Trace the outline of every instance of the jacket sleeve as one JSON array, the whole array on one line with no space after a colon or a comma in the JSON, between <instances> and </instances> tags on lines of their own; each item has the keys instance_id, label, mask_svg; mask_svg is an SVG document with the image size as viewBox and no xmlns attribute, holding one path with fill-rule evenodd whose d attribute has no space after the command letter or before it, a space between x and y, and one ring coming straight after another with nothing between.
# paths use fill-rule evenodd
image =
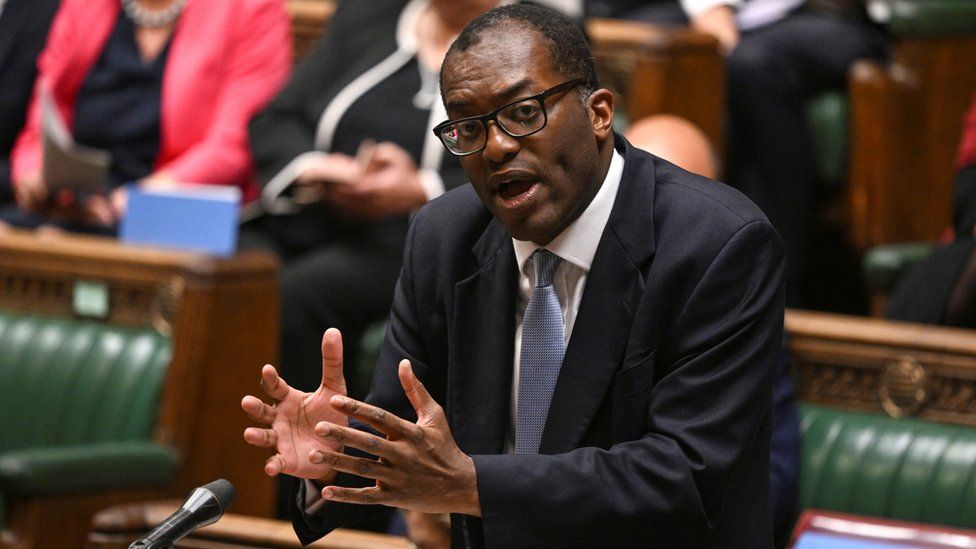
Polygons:
<instances>
[{"instance_id":1,"label":"jacket sleeve","mask_svg":"<svg viewBox=\"0 0 976 549\"><path fill-rule=\"evenodd\" d=\"M657 351L656 380L648 389L647 429L643 437L606 448L584 447L559 455L474 455L486 547L501 547L542 539L551 546L706 546L709 534L728 506L762 504L732 501L741 488L741 472L758 469L754 460L768 460L770 404L773 370L779 352L783 319L783 254L781 242L766 221L754 221L741 227L725 244L711 262L677 316L670 336Z\"/></svg>"},{"instance_id":2,"label":"jacket sleeve","mask_svg":"<svg viewBox=\"0 0 976 549\"><path fill-rule=\"evenodd\" d=\"M238 20L232 41L233 49L226 54L229 65L216 105L218 110L204 139L161 167L180 181L225 184L238 184L248 178L252 165L246 129L250 118L266 104L287 79L291 65L291 43L289 21L282 2L278 0L238 2L240 10L246 10Z\"/></svg>"}]
</instances>

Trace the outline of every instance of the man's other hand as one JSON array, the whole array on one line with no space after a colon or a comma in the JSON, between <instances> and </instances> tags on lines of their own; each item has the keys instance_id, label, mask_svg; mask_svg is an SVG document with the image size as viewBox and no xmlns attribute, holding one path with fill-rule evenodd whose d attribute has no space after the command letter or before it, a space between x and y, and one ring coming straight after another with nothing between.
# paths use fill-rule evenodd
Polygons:
<instances>
[{"instance_id":1,"label":"man's other hand","mask_svg":"<svg viewBox=\"0 0 976 549\"><path fill-rule=\"evenodd\" d=\"M364 488L324 487L322 496L329 501L363 504L380 504L423 512L458 513L480 516L481 511L478 499L476 473L473 460L459 449L450 431L445 413L414 374L409 360L402 360L397 373L406 394L417 414L417 423L411 423L381 409L343 396L333 396L331 402L335 410L370 425L387 438L337 425L333 422L319 422L314 429L332 448L349 446L379 457L379 461L349 456L337 450L326 449L313 456L313 461L336 470L376 480L376 486Z\"/></svg>"},{"instance_id":2,"label":"man's other hand","mask_svg":"<svg viewBox=\"0 0 976 549\"><path fill-rule=\"evenodd\" d=\"M274 448L276 452L266 463L265 472L272 477L282 473L298 477L328 482L334 478L335 472L329 465L320 461L313 463L309 457L326 452L342 452L342 444L319 438L313 432L315 425L321 422L332 423L344 429L347 424L347 417L330 406L330 400L337 395L344 397L346 389L342 368L342 343L340 331L332 328L325 332L322 341L322 383L314 393L306 393L290 387L271 365L265 365L261 374L261 385L265 393L273 400L274 404L268 405L255 396L247 395L242 399L241 406L251 419L269 427L263 428L252 427L244 430L244 439L256 447Z\"/></svg>"}]
</instances>

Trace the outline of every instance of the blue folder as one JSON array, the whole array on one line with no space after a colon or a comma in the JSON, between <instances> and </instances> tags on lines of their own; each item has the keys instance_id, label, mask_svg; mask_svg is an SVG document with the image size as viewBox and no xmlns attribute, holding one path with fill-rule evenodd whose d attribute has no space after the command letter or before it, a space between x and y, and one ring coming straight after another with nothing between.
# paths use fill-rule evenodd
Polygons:
<instances>
[{"instance_id":1,"label":"blue folder","mask_svg":"<svg viewBox=\"0 0 976 549\"><path fill-rule=\"evenodd\" d=\"M834 534L807 532L800 537L794 545L792 549L909 549L913 547L923 547L918 545L913 545L909 543L898 543L852 537L844 537Z\"/></svg>"},{"instance_id":2,"label":"blue folder","mask_svg":"<svg viewBox=\"0 0 976 549\"><path fill-rule=\"evenodd\" d=\"M126 214L121 221L119 237L122 241L149 244L210 253L221 256L229 256L235 252L238 232L238 215L241 198L240 190L235 187L208 185L183 185L176 188L160 190L145 190L134 187L130 189Z\"/></svg>"}]
</instances>

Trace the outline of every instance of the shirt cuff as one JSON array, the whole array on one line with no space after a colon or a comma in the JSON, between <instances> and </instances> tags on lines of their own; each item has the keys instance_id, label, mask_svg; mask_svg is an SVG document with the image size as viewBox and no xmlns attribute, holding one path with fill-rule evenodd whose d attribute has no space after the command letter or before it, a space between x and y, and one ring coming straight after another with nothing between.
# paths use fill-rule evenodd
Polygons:
<instances>
[{"instance_id":1,"label":"shirt cuff","mask_svg":"<svg viewBox=\"0 0 976 549\"><path fill-rule=\"evenodd\" d=\"M445 187L442 179L437 171L426 168L419 171L420 181L428 201L429 201L441 195L445 192Z\"/></svg>"},{"instance_id":2,"label":"shirt cuff","mask_svg":"<svg viewBox=\"0 0 976 549\"><path fill-rule=\"evenodd\" d=\"M299 495L299 500L304 502L303 509L304 514L311 515L319 513L327 502L321 495L321 491L310 479L303 479Z\"/></svg>"}]
</instances>

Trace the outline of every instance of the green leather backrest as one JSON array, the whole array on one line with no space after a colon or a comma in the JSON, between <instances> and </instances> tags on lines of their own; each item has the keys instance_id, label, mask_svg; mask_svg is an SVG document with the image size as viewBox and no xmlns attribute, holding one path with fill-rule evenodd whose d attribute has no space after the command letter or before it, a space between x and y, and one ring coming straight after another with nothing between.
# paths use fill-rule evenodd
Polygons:
<instances>
[{"instance_id":1,"label":"green leather backrest","mask_svg":"<svg viewBox=\"0 0 976 549\"><path fill-rule=\"evenodd\" d=\"M817 175L820 183L832 186L842 186L846 180L849 138L848 133L848 99L845 91L830 91L819 94L806 103L806 117L809 125L816 163Z\"/></svg>"},{"instance_id":2,"label":"green leather backrest","mask_svg":"<svg viewBox=\"0 0 976 549\"><path fill-rule=\"evenodd\" d=\"M152 439L161 388L171 356L171 341L151 330L107 326L96 322L0 312L0 427L0 452L17 449L71 445L79 443L148 440Z\"/></svg>"},{"instance_id":3,"label":"green leather backrest","mask_svg":"<svg viewBox=\"0 0 976 549\"><path fill-rule=\"evenodd\" d=\"M913 419L894 419L883 415L850 412L803 404L801 408L803 444L800 483L800 509L813 508L910 521L971 528L976 527L976 429Z\"/></svg>"}]
</instances>

